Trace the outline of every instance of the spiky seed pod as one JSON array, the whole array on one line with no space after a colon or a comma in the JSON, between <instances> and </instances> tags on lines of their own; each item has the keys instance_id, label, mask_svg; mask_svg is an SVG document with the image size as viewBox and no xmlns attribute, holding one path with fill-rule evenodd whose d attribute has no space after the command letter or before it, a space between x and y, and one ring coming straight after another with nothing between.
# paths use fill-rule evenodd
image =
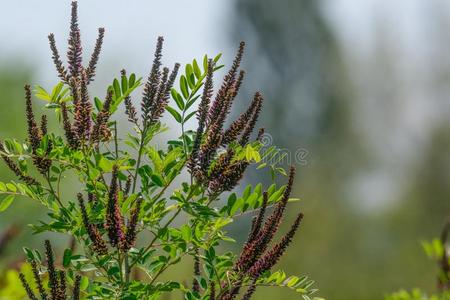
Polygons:
<instances>
[{"instance_id":1,"label":"spiky seed pod","mask_svg":"<svg viewBox=\"0 0 450 300\"><path fill-rule=\"evenodd\" d=\"M39 275L38 267L36 261L32 260L30 262L32 269L33 276L38 290L41 298L42 300L46 300L47 298L47 294L42 283L41 279Z\"/></svg>"},{"instance_id":2,"label":"spiky seed pod","mask_svg":"<svg viewBox=\"0 0 450 300\"><path fill-rule=\"evenodd\" d=\"M254 278L258 278L262 273L271 269L278 261L284 253L291 242L295 234L299 227L301 221L304 215L301 212L297 217L295 221L292 225L288 233L283 237L281 241L277 244L253 265L248 272L249 276Z\"/></svg>"},{"instance_id":3,"label":"spiky seed pod","mask_svg":"<svg viewBox=\"0 0 450 300\"><path fill-rule=\"evenodd\" d=\"M189 169L192 175L198 168L199 152L202 139L206 124L206 120L213 91L213 71L214 67L213 60L210 59L208 62L208 67L203 91L201 101L198 108L197 113L198 126L193 146L188 165Z\"/></svg>"},{"instance_id":4,"label":"spiky seed pod","mask_svg":"<svg viewBox=\"0 0 450 300\"><path fill-rule=\"evenodd\" d=\"M67 71L63 65L62 61L61 61L59 53L56 44L55 38L53 33L50 33L48 37L50 47L52 54L52 59L57 71L59 77L64 83L68 83L69 82L67 74Z\"/></svg>"},{"instance_id":5,"label":"spiky seed pod","mask_svg":"<svg viewBox=\"0 0 450 300\"><path fill-rule=\"evenodd\" d=\"M292 166L290 170L288 183L283 194L282 198L278 203L274 210L264 224L256 239L249 243L245 244L241 253L234 267L234 271L246 272L259 258L261 254L265 252L269 243L270 243L278 229L286 207L291 191L295 174L295 168Z\"/></svg>"},{"instance_id":6,"label":"spiky seed pod","mask_svg":"<svg viewBox=\"0 0 450 300\"><path fill-rule=\"evenodd\" d=\"M221 87L217 93L216 97L209 111L208 118L208 123L210 124L216 121L223 109L223 106L229 94L229 91L235 82L237 71L240 65L244 51L245 43L241 42L238 50L232 65L228 72L225 76Z\"/></svg>"},{"instance_id":7,"label":"spiky seed pod","mask_svg":"<svg viewBox=\"0 0 450 300\"><path fill-rule=\"evenodd\" d=\"M103 28L99 28L98 31L98 36L96 41L94 50L92 54L87 69L86 67L87 83L90 84L88 83L94 80L94 79L96 68L101 50L103 42L104 35L105 29Z\"/></svg>"},{"instance_id":8,"label":"spiky seed pod","mask_svg":"<svg viewBox=\"0 0 450 300\"><path fill-rule=\"evenodd\" d=\"M118 167L114 165L113 169L111 182L108 197L107 209L106 218L106 226L110 243L114 247L119 245L124 242L123 225L123 219L120 210L118 200L118 193L119 189L118 184Z\"/></svg>"},{"instance_id":9,"label":"spiky seed pod","mask_svg":"<svg viewBox=\"0 0 450 300\"><path fill-rule=\"evenodd\" d=\"M144 125L146 126L148 122L155 105L155 98L157 93L161 75L160 71L162 52L163 43L164 39L160 36L157 40L157 43L152 66L148 79L144 87L143 97L141 103L142 117Z\"/></svg>"},{"instance_id":10,"label":"spiky seed pod","mask_svg":"<svg viewBox=\"0 0 450 300\"><path fill-rule=\"evenodd\" d=\"M50 241L49 240L45 240L45 250L47 262L47 268L49 276L49 281L50 293L53 300L59 299L58 298L58 291L59 287L58 276L54 263L54 256Z\"/></svg>"},{"instance_id":11,"label":"spiky seed pod","mask_svg":"<svg viewBox=\"0 0 450 300\"><path fill-rule=\"evenodd\" d=\"M64 102L60 104L61 106L61 110L63 126L66 139L71 149L77 149L79 145L78 141L75 136L68 114L68 112L66 104Z\"/></svg>"},{"instance_id":12,"label":"spiky seed pod","mask_svg":"<svg viewBox=\"0 0 450 300\"><path fill-rule=\"evenodd\" d=\"M137 226L139 219L139 215L141 207L142 202L142 198L138 198L136 202L135 207L132 211L130 215L130 219L128 224L127 227L125 238L122 243L121 247L124 252L126 252L130 250L134 245L136 241L137 233Z\"/></svg>"},{"instance_id":13,"label":"spiky seed pod","mask_svg":"<svg viewBox=\"0 0 450 300\"><path fill-rule=\"evenodd\" d=\"M78 275L75 277L75 281L73 291L73 300L79 300L80 298L80 289L81 277L82 276Z\"/></svg>"},{"instance_id":14,"label":"spiky seed pod","mask_svg":"<svg viewBox=\"0 0 450 300\"><path fill-rule=\"evenodd\" d=\"M15 162L5 154L4 155L5 149L2 141L0 141L0 151L0 155L3 160L9 169L20 179L29 185L39 185L39 182L37 181L32 177L22 172Z\"/></svg>"},{"instance_id":15,"label":"spiky seed pod","mask_svg":"<svg viewBox=\"0 0 450 300\"><path fill-rule=\"evenodd\" d=\"M201 275L200 270L200 264L199 251L199 247L195 248L194 261L194 276L196 277ZM196 292L200 293L200 284L196 278L194 278L193 281L193 291Z\"/></svg>"},{"instance_id":16,"label":"spiky seed pod","mask_svg":"<svg viewBox=\"0 0 450 300\"><path fill-rule=\"evenodd\" d=\"M96 121L93 127L92 132L91 139L93 142L97 142L107 140L107 139L111 134L109 129L107 125L110 115L110 108L112 100L112 91L108 90L102 109L97 116Z\"/></svg>"},{"instance_id":17,"label":"spiky seed pod","mask_svg":"<svg viewBox=\"0 0 450 300\"><path fill-rule=\"evenodd\" d=\"M67 290L66 281L66 276L65 272L60 270L58 273L59 273L59 276L60 280L58 292L59 296L59 299L64 300L62 299L66 299L66 288Z\"/></svg>"},{"instance_id":18,"label":"spiky seed pod","mask_svg":"<svg viewBox=\"0 0 450 300\"><path fill-rule=\"evenodd\" d=\"M40 145L41 134L37 125L35 119L34 113L32 107L31 89L30 85L25 85L26 111L26 115L28 130L28 138L32 148L34 152Z\"/></svg>"},{"instance_id":19,"label":"spiky seed pod","mask_svg":"<svg viewBox=\"0 0 450 300\"><path fill-rule=\"evenodd\" d=\"M101 255L105 255L108 253L108 249L98 229L95 225L95 224L90 223L89 219L84 202L83 197L81 193L78 193L77 196L82 216L83 224L85 228L92 243L92 248L97 254Z\"/></svg>"},{"instance_id":20,"label":"spiky seed pod","mask_svg":"<svg viewBox=\"0 0 450 300\"><path fill-rule=\"evenodd\" d=\"M256 109L260 104L261 98L256 96L259 94L256 94L246 111L241 114L230 126L224 133L222 143L225 145L230 143L236 140L238 136L242 134L242 132L246 126Z\"/></svg>"},{"instance_id":21,"label":"spiky seed pod","mask_svg":"<svg viewBox=\"0 0 450 300\"><path fill-rule=\"evenodd\" d=\"M82 69L82 52L80 31L78 25L78 21L77 2L73 0L72 4L70 29L68 45L68 50L67 55L70 74L71 77L79 77L80 73Z\"/></svg>"},{"instance_id":22,"label":"spiky seed pod","mask_svg":"<svg viewBox=\"0 0 450 300\"><path fill-rule=\"evenodd\" d=\"M28 297L32 300L38 300L38 299L34 294L30 286L26 280L24 275L23 273L19 273L19 278L26 292Z\"/></svg>"},{"instance_id":23,"label":"spiky seed pod","mask_svg":"<svg viewBox=\"0 0 450 300\"><path fill-rule=\"evenodd\" d=\"M243 145L247 144L253 131L261 111L263 100L262 96L258 91L255 95L255 98L258 99L257 105L251 115L250 119L246 125L246 126L242 134L242 136L240 140L240 144Z\"/></svg>"}]
</instances>

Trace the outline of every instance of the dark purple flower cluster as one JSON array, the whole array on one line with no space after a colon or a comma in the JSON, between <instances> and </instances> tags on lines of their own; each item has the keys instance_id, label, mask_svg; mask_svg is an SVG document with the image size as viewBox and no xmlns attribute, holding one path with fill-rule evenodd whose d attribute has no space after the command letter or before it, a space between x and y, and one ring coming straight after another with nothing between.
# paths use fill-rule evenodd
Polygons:
<instances>
[{"instance_id":1,"label":"dark purple flower cluster","mask_svg":"<svg viewBox=\"0 0 450 300\"><path fill-rule=\"evenodd\" d=\"M139 214L141 210L142 198L138 198L135 203L135 205L130 214L129 221L125 227L124 218L121 212L118 199L119 192L118 175L118 167L114 165L108 196L106 207L105 225L104 227L108 236L109 242L112 247L116 247L122 251L125 252L129 251L134 245L137 237L137 228L139 220ZM98 225L90 222L88 213L81 192L77 195L83 222L83 224L92 243L92 250L99 255L104 255L108 254L108 248ZM90 201L91 207L96 205L94 201Z\"/></svg>"},{"instance_id":2,"label":"dark purple flower cluster","mask_svg":"<svg viewBox=\"0 0 450 300\"><path fill-rule=\"evenodd\" d=\"M50 241L46 240L45 243L45 251L47 262L47 270L49 278L49 291L50 299L47 292L40 277L38 264L33 260L30 261L32 269L33 277L40 299L45 300L49 299L56 300L65 300L67 299L80 300L80 288L81 276L77 275L75 278L74 286L72 290L72 295L70 298L67 294L68 289L66 283L66 275L65 271L56 269L54 256ZM33 291L26 279L24 274L20 273L19 277L26 292L29 298L33 300L38 300L38 298Z\"/></svg>"},{"instance_id":3,"label":"dark purple flower cluster","mask_svg":"<svg viewBox=\"0 0 450 300\"><path fill-rule=\"evenodd\" d=\"M288 232L282 238L280 242L276 244L270 249L266 251L274 236L279 229L292 188L295 172L294 166L290 168L289 180L281 200L276 206L271 215L264 222L264 218L268 202L268 197L267 192L263 193L263 203L258 214L253 221L249 236L233 269L236 275L234 282L229 288L227 284L223 285L229 289L221 295L221 300L229 299L234 299L239 292L242 283L245 278L249 278L253 281L245 295L245 299L250 299L256 287L256 280L265 272L271 269L278 261L284 253L292 240L298 228L303 217L302 213L299 214Z\"/></svg>"},{"instance_id":4,"label":"dark purple flower cluster","mask_svg":"<svg viewBox=\"0 0 450 300\"><path fill-rule=\"evenodd\" d=\"M24 173L14 161L9 157L5 154L5 149L3 144L4 143L0 141L0 155L3 160L9 169L21 180L26 183L30 185L39 185L38 181L32 177Z\"/></svg>"},{"instance_id":5,"label":"dark purple flower cluster","mask_svg":"<svg viewBox=\"0 0 450 300\"><path fill-rule=\"evenodd\" d=\"M64 131L69 145L72 149L77 149L87 142L97 142L109 139L111 134L107 127L107 123L109 116L109 112L103 112L101 118L97 119L96 124L92 126L92 106L87 87L94 78L95 72L102 46L105 30L99 27L98 36L94 49L87 67L85 69L82 64L82 55L81 36L78 24L77 2L72 2L72 10L69 36L67 57L68 67L66 68L61 60L59 53L57 49L55 39L53 34L49 35L50 48L52 52L52 58L59 76L62 81L70 86L71 93L74 106L74 116L73 125L69 117L68 106L64 103L60 103ZM111 99L107 97L104 106L109 107Z\"/></svg>"},{"instance_id":6,"label":"dark purple flower cluster","mask_svg":"<svg viewBox=\"0 0 450 300\"><path fill-rule=\"evenodd\" d=\"M208 67L202 96L197 113L198 125L188 165L191 173L199 183L206 185L212 195L233 189L242 177L248 165L247 161L234 160L234 151L231 145L236 143L244 147L248 143L255 126L262 107L263 97L258 91L248 109L233 122L228 129L224 130L224 125L231 108L244 79L245 72L239 69L243 54L245 44L241 42L233 63L216 95L215 100L211 103L213 92L213 75L214 65L212 59L208 63ZM225 153L220 154L220 149L226 149Z\"/></svg>"},{"instance_id":7,"label":"dark purple flower cluster","mask_svg":"<svg viewBox=\"0 0 450 300\"><path fill-rule=\"evenodd\" d=\"M25 85L26 112L28 138L31 148L33 156L33 163L37 168L41 174L46 175L51 165L51 160L46 157L51 151L51 143L47 143L47 148L44 154L38 154L37 151L40 148L42 139L47 133L47 117L44 115L41 120L41 125L42 126L38 127L33 110L32 106L32 102L31 89L29 85Z\"/></svg>"},{"instance_id":8,"label":"dark purple flower cluster","mask_svg":"<svg viewBox=\"0 0 450 300\"><path fill-rule=\"evenodd\" d=\"M164 41L163 37L158 37L157 42L156 49L152 66L148 79L144 86L143 96L141 102L142 118L143 128L145 129L154 124L160 119L170 98L170 91L175 81L180 66L177 62L169 76L169 68L163 68L161 72L161 64L163 41ZM138 122L135 115L135 110L130 103L126 103L129 119L136 123Z\"/></svg>"}]
</instances>

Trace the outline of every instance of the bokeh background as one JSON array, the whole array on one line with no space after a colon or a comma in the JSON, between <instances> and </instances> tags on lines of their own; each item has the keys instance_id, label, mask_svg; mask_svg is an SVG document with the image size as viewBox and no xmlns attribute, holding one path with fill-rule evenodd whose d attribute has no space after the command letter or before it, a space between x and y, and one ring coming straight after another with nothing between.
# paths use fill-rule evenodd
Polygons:
<instances>
[{"instance_id":1,"label":"bokeh background","mask_svg":"<svg viewBox=\"0 0 450 300\"><path fill-rule=\"evenodd\" d=\"M261 121L277 146L294 154L299 148L307 152L306 160L299 164L295 192L303 201L290 207L291 217L300 209L305 213L305 220L293 246L280 264L287 273L309 275L317 281L320 296L331 300L382 299L384 294L403 288L419 287L434 291L436 266L424 256L420 243L438 235L443 222L450 211L450 2L445 0L265 0L128 1L110 0L93 1L79 0L80 20L86 57L93 48L97 27L106 26L105 43L92 93L103 95L103 88L124 68L145 77L149 71L156 37L163 34L166 40L164 60L168 65L223 52L223 62L228 65L240 40L247 41L247 53L244 63L248 75L237 105L245 106L256 90L262 90L266 100ZM0 136L25 138L22 85L26 82L51 88L57 81L46 39L47 33L54 32L61 52L65 50L70 9L68 0L12 1L2 0L0 13ZM40 247L42 236L33 236L25 225L45 216L38 205L24 199L0 215L0 230L7 230L12 223L22 229L19 235L0 251L0 274L22 257L21 246ZM255 299L294 299L298 296L290 291L260 289ZM241 240L245 239L247 221L229 228ZM256 172L251 172L248 181L266 180ZM1 166L0 175L3 180L11 178L11 173Z\"/></svg>"}]
</instances>

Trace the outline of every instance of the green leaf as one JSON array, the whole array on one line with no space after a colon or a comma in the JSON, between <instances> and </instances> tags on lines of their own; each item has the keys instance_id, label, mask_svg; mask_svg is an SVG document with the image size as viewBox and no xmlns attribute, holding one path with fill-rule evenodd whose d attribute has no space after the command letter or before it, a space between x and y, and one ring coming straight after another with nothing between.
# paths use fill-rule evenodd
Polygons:
<instances>
[{"instance_id":1,"label":"green leaf","mask_svg":"<svg viewBox=\"0 0 450 300\"><path fill-rule=\"evenodd\" d=\"M128 81L126 76L121 76L121 85L122 91L127 91L128 89Z\"/></svg>"},{"instance_id":2,"label":"green leaf","mask_svg":"<svg viewBox=\"0 0 450 300\"><path fill-rule=\"evenodd\" d=\"M192 116L196 114L197 111L194 111L190 113L184 118L183 123L187 122Z\"/></svg>"},{"instance_id":3,"label":"green leaf","mask_svg":"<svg viewBox=\"0 0 450 300\"><path fill-rule=\"evenodd\" d=\"M188 86L186 78L183 74L180 78L180 88L182 92L184 98L187 99L189 98Z\"/></svg>"},{"instance_id":4,"label":"green leaf","mask_svg":"<svg viewBox=\"0 0 450 300\"><path fill-rule=\"evenodd\" d=\"M183 240L187 241L188 243L191 239L192 235L192 230L190 226L186 224L184 224L181 228L180 230L182 235Z\"/></svg>"},{"instance_id":5,"label":"green leaf","mask_svg":"<svg viewBox=\"0 0 450 300\"><path fill-rule=\"evenodd\" d=\"M113 84L114 91L116 99L120 97L121 95L121 91L119 83L120 82L116 79L114 79Z\"/></svg>"},{"instance_id":6,"label":"green leaf","mask_svg":"<svg viewBox=\"0 0 450 300\"><path fill-rule=\"evenodd\" d=\"M174 89L172 87L171 92L172 98L174 99L177 105L180 110L184 110L185 106L182 96Z\"/></svg>"},{"instance_id":7,"label":"green leaf","mask_svg":"<svg viewBox=\"0 0 450 300\"><path fill-rule=\"evenodd\" d=\"M182 116L173 108L169 106L166 106L167 111L173 116L178 123L181 123L182 121Z\"/></svg>"},{"instance_id":8,"label":"green leaf","mask_svg":"<svg viewBox=\"0 0 450 300\"><path fill-rule=\"evenodd\" d=\"M102 171L107 172L111 172L113 167L113 162L109 160L102 156L99 161L98 164L98 165Z\"/></svg>"},{"instance_id":9,"label":"green leaf","mask_svg":"<svg viewBox=\"0 0 450 300\"><path fill-rule=\"evenodd\" d=\"M152 174L151 176L151 180L157 185L161 187L165 186L164 185L164 181L162 177L160 175L156 174Z\"/></svg>"},{"instance_id":10,"label":"green leaf","mask_svg":"<svg viewBox=\"0 0 450 300\"><path fill-rule=\"evenodd\" d=\"M69 248L65 250L63 256L63 265L66 269L70 264L72 256L72 250Z\"/></svg>"},{"instance_id":11,"label":"green leaf","mask_svg":"<svg viewBox=\"0 0 450 300\"><path fill-rule=\"evenodd\" d=\"M130 76L129 81L129 86L134 86L134 85L136 81L136 76L133 72Z\"/></svg>"},{"instance_id":12,"label":"green leaf","mask_svg":"<svg viewBox=\"0 0 450 300\"><path fill-rule=\"evenodd\" d=\"M103 107L103 103L101 101L98 97L94 97L94 101L96 109L99 111L101 111Z\"/></svg>"},{"instance_id":13,"label":"green leaf","mask_svg":"<svg viewBox=\"0 0 450 300\"><path fill-rule=\"evenodd\" d=\"M194 73L198 80L199 78L200 80L200 78L202 74L202 73L196 60L195 58L193 61L193 69Z\"/></svg>"},{"instance_id":14,"label":"green leaf","mask_svg":"<svg viewBox=\"0 0 450 300\"><path fill-rule=\"evenodd\" d=\"M14 195L9 195L7 196L1 200L0 205L0 212L2 212L4 211L10 206L14 199Z\"/></svg>"}]
</instances>

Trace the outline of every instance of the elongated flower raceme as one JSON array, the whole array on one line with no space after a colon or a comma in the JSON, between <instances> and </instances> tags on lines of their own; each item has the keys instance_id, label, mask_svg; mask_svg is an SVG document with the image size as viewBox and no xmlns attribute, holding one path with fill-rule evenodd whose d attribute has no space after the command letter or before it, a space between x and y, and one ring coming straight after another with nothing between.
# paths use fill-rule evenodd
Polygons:
<instances>
[{"instance_id":1,"label":"elongated flower raceme","mask_svg":"<svg viewBox=\"0 0 450 300\"><path fill-rule=\"evenodd\" d=\"M164 67L161 73L161 64L163 41L164 41L163 37L158 37L153 63L148 79L144 86L144 90L141 105L143 127L146 128L156 123L162 115L169 100L170 95L170 91L175 81L180 66L177 62L169 76L169 69Z\"/></svg>"},{"instance_id":2,"label":"elongated flower raceme","mask_svg":"<svg viewBox=\"0 0 450 300\"><path fill-rule=\"evenodd\" d=\"M42 155L38 155L37 151L40 146L43 135L43 130L47 131L46 117L44 117L40 128L38 127L33 110L32 105L31 89L29 85L25 85L26 112L28 139L30 143L31 148L33 155L33 164L38 168L39 172L45 176L47 172L51 165L51 161L44 156L51 151L51 144L47 144L47 151Z\"/></svg>"},{"instance_id":3,"label":"elongated flower raceme","mask_svg":"<svg viewBox=\"0 0 450 300\"><path fill-rule=\"evenodd\" d=\"M66 299L66 288L67 290L66 281L66 276L65 272L60 270L58 273L60 281L59 285L58 294L59 299Z\"/></svg>"},{"instance_id":4,"label":"elongated flower raceme","mask_svg":"<svg viewBox=\"0 0 450 300\"><path fill-rule=\"evenodd\" d=\"M217 93L216 97L209 111L208 120L209 124L215 122L218 118L223 109L223 105L227 102L227 96L229 95L229 91L235 82L237 71L240 65L243 56L245 44L244 42L241 42L238 50L234 60L232 66L224 78L223 82L221 87Z\"/></svg>"},{"instance_id":5,"label":"elongated flower raceme","mask_svg":"<svg viewBox=\"0 0 450 300\"><path fill-rule=\"evenodd\" d=\"M247 290L245 294L243 295L242 300L247 300L251 299L251 298L256 290L256 279L254 279L251 283L249 288Z\"/></svg>"},{"instance_id":6,"label":"elongated flower raceme","mask_svg":"<svg viewBox=\"0 0 450 300\"><path fill-rule=\"evenodd\" d=\"M245 127L244 132L243 130L242 136L240 140L240 143L243 147L243 145L247 144L254 129L260 113L261 111L263 100L262 96L259 92L255 94L255 98L258 99L255 107L252 113L248 122Z\"/></svg>"},{"instance_id":7,"label":"elongated flower raceme","mask_svg":"<svg viewBox=\"0 0 450 300\"><path fill-rule=\"evenodd\" d=\"M248 126L248 124L252 119L252 115L256 118L254 122L255 124L262 106L262 102L263 100L262 96L258 91L255 95L251 103L245 112L240 115L229 127L225 132L222 142L224 145L232 142L236 140L238 136L240 136L243 132L246 128L246 135L250 134L254 126Z\"/></svg>"},{"instance_id":8,"label":"elongated flower raceme","mask_svg":"<svg viewBox=\"0 0 450 300\"><path fill-rule=\"evenodd\" d=\"M95 75L96 68L99 58L103 42L104 35L105 29L103 28L99 28L98 31L98 36L96 41L94 50L92 54L87 69L86 67L87 81L88 83L92 81Z\"/></svg>"},{"instance_id":9,"label":"elongated flower raceme","mask_svg":"<svg viewBox=\"0 0 450 300\"><path fill-rule=\"evenodd\" d=\"M9 157L5 154L5 149L2 141L0 141L0 155L3 160L9 169L21 180L26 183L30 185L39 185L38 181L32 177L24 173L14 161Z\"/></svg>"},{"instance_id":10,"label":"elongated flower raceme","mask_svg":"<svg viewBox=\"0 0 450 300\"><path fill-rule=\"evenodd\" d=\"M57 71L59 78L65 83L69 83L69 79L67 73L67 71L62 62L56 44L55 38L53 33L50 33L48 37L50 47L52 54L52 59Z\"/></svg>"},{"instance_id":11,"label":"elongated flower raceme","mask_svg":"<svg viewBox=\"0 0 450 300\"><path fill-rule=\"evenodd\" d=\"M39 272L38 267L36 261L33 260L29 263L31 264L33 276L40 296L42 300L46 300L48 296L45 290L41 279L39 275Z\"/></svg>"},{"instance_id":12,"label":"elongated flower raceme","mask_svg":"<svg viewBox=\"0 0 450 300\"><path fill-rule=\"evenodd\" d=\"M71 20L69 38L68 44L69 43L67 55L68 62L69 68L70 76L75 78L79 77L80 73L82 69L82 54L81 39L80 32L78 24L77 1L72 2Z\"/></svg>"},{"instance_id":13,"label":"elongated flower raceme","mask_svg":"<svg viewBox=\"0 0 450 300\"><path fill-rule=\"evenodd\" d=\"M200 270L200 266L199 249L197 248L195 249L194 260L194 276L197 277L201 275ZM193 288L192 288L194 292L200 292L200 284L197 279L198 278L194 278L193 281Z\"/></svg>"},{"instance_id":14,"label":"elongated flower raceme","mask_svg":"<svg viewBox=\"0 0 450 300\"><path fill-rule=\"evenodd\" d=\"M106 219L106 226L110 243L114 247L124 243L123 223L123 219L120 210L118 199L119 186L118 185L118 167L114 165L113 169L111 182L109 190L107 206Z\"/></svg>"},{"instance_id":15,"label":"elongated flower raceme","mask_svg":"<svg viewBox=\"0 0 450 300\"><path fill-rule=\"evenodd\" d=\"M94 142L106 141L111 137L111 133L108 127L108 122L110 115L110 109L112 98L112 91L108 91L102 109L98 114L94 125L92 131L91 139L93 143Z\"/></svg>"},{"instance_id":16,"label":"elongated flower raceme","mask_svg":"<svg viewBox=\"0 0 450 300\"><path fill-rule=\"evenodd\" d=\"M194 174L200 171L198 167L199 161L199 150L206 125L207 117L210 103L213 92L213 73L214 65L213 60L210 59L208 62L208 67L203 91L201 101L198 108L197 113L198 126L188 166L192 175L193 174L197 177L199 176L203 176L206 174Z\"/></svg>"},{"instance_id":17,"label":"elongated flower raceme","mask_svg":"<svg viewBox=\"0 0 450 300\"><path fill-rule=\"evenodd\" d=\"M36 296L33 290L22 273L19 274L19 278L28 296L32 300L65 300L69 299L76 300L80 300L80 293L81 275L75 275L74 284L72 291L72 296L68 295L69 290L67 286L66 273L64 270L57 270L55 267L55 260L52 247L49 240L45 240L45 253L47 261L48 284L49 294L45 289L44 285L40 277L37 262L33 260L30 262L38 296Z\"/></svg>"},{"instance_id":18,"label":"elongated flower raceme","mask_svg":"<svg viewBox=\"0 0 450 300\"><path fill-rule=\"evenodd\" d=\"M161 75L160 72L162 53L163 41L165 40L161 36L157 38L157 43L152 66L148 79L144 86L144 90L142 99L141 104L142 116L143 122L145 127L150 120L151 114L155 107L155 98L157 93Z\"/></svg>"},{"instance_id":19,"label":"elongated flower raceme","mask_svg":"<svg viewBox=\"0 0 450 300\"><path fill-rule=\"evenodd\" d=\"M28 283L25 278L25 275L22 273L20 273L19 276L20 282L21 280L22 285L24 288L28 297L32 300L38 300L38 299L35 295L33 291Z\"/></svg>"},{"instance_id":20,"label":"elongated flower raceme","mask_svg":"<svg viewBox=\"0 0 450 300\"><path fill-rule=\"evenodd\" d=\"M254 278L258 278L262 273L268 270L274 266L278 261L284 253L291 242L298 228L303 217L303 214L300 213L297 217L291 228L287 234L283 236L282 240L263 256L252 266L248 272L249 275Z\"/></svg>"},{"instance_id":21,"label":"elongated flower raceme","mask_svg":"<svg viewBox=\"0 0 450 300\"><path fill-rule=\"evenodd\" d=\"M138 124L138 119L136 109L132 102L131 96L129 95L127 95L124 100L125 106L125 113L127 116L129 121L137 126ZM126 78L126 71L127 70L123 69L121 71L121 76Z\"/></svg>"},{"instance_id":22,"label":"elongated flower raceme","mask_svg":"<svg viewBox=\"0 0 450 300\"><path fill-rule=\"evenodd\" d=\"M73 291L73 300L79 300L80 298L80 293L81 277L82 276L78 275L75 277L75 281Z\"/></svg>"},{"instance_id":23,"label":"elongated flower raceme","mask_svg":"<svg viewBox=\"0 0 450 300\"><path fill-rule=\"evenodd\" d=\"M90 222L84 202L83 197L80 192L79 194L78 192L77 196L82 216L83 224L85 228L92 243L92 248L97 254L101 255L105 255L108 253L108 249L96 225Z\"/></svg>"},{"instance_id":24,"label":"elongated flower raceme","mask_svg":"<svg viewBox=\"0 0 450 300\"><path fill-rule=\"evenodd\" d=\"M124 240L123 239L121 247L124 252L125 252L129 251L134 245L136 241L137 233L137 227L139 219L139 214L141 210L142 198L138 198L136 202L135 206L130 215L130 219L127 225L127 228Z\"/></svg>"},{"instance_id":25,"label":"elongated flower raceme","mask_svg":"<svg viewBox=\"0 0 450 300\"><path fill-rule=\"evenodd\" d=\"M225 168L225 170L215 179L209 182L209 189L212 194L216 194L220 193L224 191L229 191L233 189L238 183L242 178L245 171L248 166L248 161L236 161Z\"/></svg>"},{"instance_id":26,"label":"elongated flower raceme","mask_svg":"<svg viewBox=\"0 0 450 300\"><path fill-rule=\"evenodd\" d=\"M41 134L38 127L36 122L35 117L32 106L31 88L29 85L25 85L26 113L28 136L31 146L34 152L40 146L40 142Z\"/></svg>"},{"instance_id":27,"label":"elongated flower raceme","mask_svg":"<svg viewBox=\"0 0 450 300\"><path fill-rule=\"evenodd\" d=\"M79 146L79 142L73 129L71 122L69 118L68 110L66 105L63 101L60 106L61 106L61 111L63 126L64 131L67 142L72 149L77 149Z\"/></svg>"},{"instance_id":28,"label":"elongated flower raceme","mask_svg":"<svg viewBox=\"0 0 450 300\"><path fill-rule=\"evenodd\" d=\"M287 203L291 192L295 173L295 168L291 167L289 176L289 180L284 192L282 199L279 202L272 213L259 231L257 237L244 245L242 252L234 267L235 271L245 272L257 261L260 256L267 248L269 243L270 243L278 229Z\"/></svg>"},{"instance_id":29,"label":"elongated flower raceme","mask_svg":"<svg viewBox=\"0 0 450 300\"><path fill-rule=\"evenodd\" d=\"M50 294L53 300L54 299L59 299L59 284L58 275L55 266L55 260L53 251L49 240L45 240L45 250L47 262L47 268L49 276L49 280Z\"/></svg>"},{"instance_id":30,"label":"elongated flower raceme","mask_svg":"<svg viewBox=\"0 0 450 300\"><path fill-rule=\"evenodd\" d=\"M247 242L247 244L253 242L257 237L260 232L264 218L267 207L268 201L268 194L266 190L263 194L263 201L257 217L255 217Z\"/></svg>"}]
</instances>

